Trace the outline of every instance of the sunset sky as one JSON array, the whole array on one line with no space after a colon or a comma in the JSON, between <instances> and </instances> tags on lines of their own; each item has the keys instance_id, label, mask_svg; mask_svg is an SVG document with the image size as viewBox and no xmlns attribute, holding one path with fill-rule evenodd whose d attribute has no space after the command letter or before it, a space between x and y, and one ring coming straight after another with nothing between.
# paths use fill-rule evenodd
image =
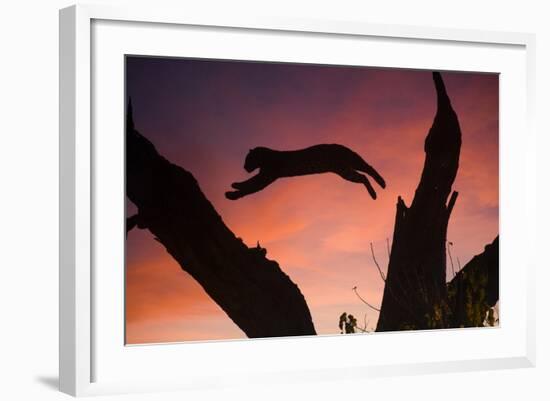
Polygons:
<instances>
[{"instance_id":1,"label":"sunset sky","mask_svg":"<svg viewBox=\"0 0 550 401\"><path fill-rule=\"evenodd\" d=\"M434 117L436 103L431 71L198 60L127 57L127 94L132 100L136 128L155 145L161 155L191 172L228 227L250 247L258 242L299 287L309 306L317 332L321 334L339 334L338 321L341 312L354 314L362 326L365 313L369 328L375 327L378 316L358 299L351 289L356 285L361 296L377 307L382 302L383 284L371 257L370 242L374 244L377 260L385 272L387 265L386 239L392 239L396 200L400 194L409 206L421 174L424 158L423 143ZM134 229L128 234L126 274L126 323L127 343L137 343L244 338L244 334L172 258L147 230ZM456 271L458 258L463 266L498 235L498 74L442 73L447 91L460 122L463 136L459 171L454 187L459 196L450 220L448 234ZM387 184L385 191L375 185L379 198L373 201L363 185L348 182L333 174L280 179L262 191L236 201L227 200L224 195L231 183L251 177L243 168L245 157L251 147L264 146L279 150L298 149L321 143L338 143L353 149L381 173ZM135 207L128 200L128 214L135 213ZM448 262L448 279L452 273Z\"/></svg>"}]
</instances>

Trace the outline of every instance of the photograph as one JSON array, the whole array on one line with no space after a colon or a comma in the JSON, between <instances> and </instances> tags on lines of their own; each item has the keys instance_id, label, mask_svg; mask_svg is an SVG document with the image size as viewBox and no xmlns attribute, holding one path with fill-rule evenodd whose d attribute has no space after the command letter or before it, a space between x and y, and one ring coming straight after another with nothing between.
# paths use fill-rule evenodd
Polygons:
<instances>
[{"instance_id":1,"label":"photograph","mask_svg":"<svg viewBox=\"0 0 550 401\"><path fill-rule=\"evenodd\" d=\"M126 345L301 336L379 335L384 332L478 328L488 331L500 327L499 292L499 73L426 70L367 66L166 57L126 54L125 59L125 139L125 248L124 321Z\"/></svg>"}]
</instances>

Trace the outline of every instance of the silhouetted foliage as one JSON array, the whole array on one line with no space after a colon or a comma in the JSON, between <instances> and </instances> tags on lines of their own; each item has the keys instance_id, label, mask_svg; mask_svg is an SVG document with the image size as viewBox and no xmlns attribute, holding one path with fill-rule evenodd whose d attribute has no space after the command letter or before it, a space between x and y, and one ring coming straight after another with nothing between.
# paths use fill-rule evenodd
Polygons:
<instances>
[{"instance_id":1,"label":"silhouetted foliage","mask_svg":"<svg viewBox=\"0 0 550 401\"><path fill-rule=\"evenodd\" d=\"M493 308L499 300L499 238L497 237L492 243L486 246L484 252L476 256L461 270L455 276L447 285L448 301L451 315L450 320L451 327L482 327L486 322L495 324Z\"/></svg>"},{"instance_id":2,"label":"silhouetted foliage","mask_svg":"<svg viewBox=\"0 0 550 401\"><path fill-rule=\"evenodd\" d=\"M351 334L356 332L357 325L357 321L355 317L353 315L349 314L349 316L345 311L340 317L339 323L339 327L341 332L341 334Z\"/></svg>"}]
</instances>

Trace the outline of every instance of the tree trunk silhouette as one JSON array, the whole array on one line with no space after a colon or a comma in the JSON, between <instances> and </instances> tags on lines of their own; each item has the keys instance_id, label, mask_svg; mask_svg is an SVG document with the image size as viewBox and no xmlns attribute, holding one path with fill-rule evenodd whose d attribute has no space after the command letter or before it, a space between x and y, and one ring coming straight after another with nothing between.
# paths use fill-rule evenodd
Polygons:
<instances>
[{"instance_id":1,"label":"tree trunk silhouette","mask_svg":"<svg viewBox=\"0 0 550 401\"><path fill-rule=\"evenodd\" d=\"M388 331L408 329L448 328L444 311L447 297L446 274L446 236L449 219L458 194L456 191L451 194L451 188L458 170L461 144L461 132L457 116L453 109L440 74L434 71L433 78L437 95L437 110L433 124L426 138L424 148L426 155L421 178L410 207L406 206L402 198L398 198L392 246L379 318L376 331Z\"/></svg>"},{"instance_id":2,"label":"tree trunk silhouette","mask_svg":"<svg viewBox=\"0 0 550 401\"><path fill-rule=\"evenodd\" d=\"M261 337L307 335L316 335L309 309L299 289L281 269L276 262L267 259L265 248L249 248L231 232L201 190L192 174L162 157L151 143L134 128L130 103L128 111L126 132L127 148L127 196L138 208L138 214L127 220L127 231L136 226L148 229L180 265L188 273L203 287L208 294L244 332L249 337Z\"/></svg>"}]
</instances>

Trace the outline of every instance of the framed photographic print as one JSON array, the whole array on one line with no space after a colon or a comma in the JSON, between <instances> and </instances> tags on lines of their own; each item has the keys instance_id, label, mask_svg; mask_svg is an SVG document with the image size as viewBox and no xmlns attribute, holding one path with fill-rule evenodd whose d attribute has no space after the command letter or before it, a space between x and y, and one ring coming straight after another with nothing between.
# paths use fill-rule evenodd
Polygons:
<instances>
[{"instance_id":1,"label":"framed photographic print","mask_svg":"<svg viewBox=\"0 0 550 401\"><path fill-rule=\"evenodd\" d=\"M300 380L357 379L386 375L528 366L534 364L534 329L531 236L534 219L534 136L531 130L534 39L531 35L376 25L352 22L261 19L236 21L142 9L76 6L60 11L61 252L60 259L60 390L75 395L180 389Z\"/></svg>"}]
</instances>

